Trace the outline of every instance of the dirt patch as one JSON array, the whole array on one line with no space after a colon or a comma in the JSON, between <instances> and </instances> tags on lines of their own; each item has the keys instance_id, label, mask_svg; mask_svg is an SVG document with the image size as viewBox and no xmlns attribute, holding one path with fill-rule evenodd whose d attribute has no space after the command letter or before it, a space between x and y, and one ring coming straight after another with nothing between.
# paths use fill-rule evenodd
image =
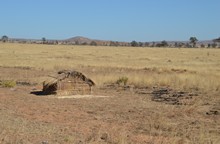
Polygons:
<instances>
[{"instance_id":1,"label":"dirt patch","mask_svg":"<svg viewBox=\"0 0 220 144\"><path fill-rule=\"evenodd\" d=\"M56 96L53 98L64 99L71 99L72 98L76 99L87 98L91 98L89 99L94 98L107 98L111 96L106 96L92 95L73 95L71 96Z\"/></svg>"},{"instance_id":2,"label":"dirt patch","mask_svg":"<svg viewBox=\"0 0 220 144\"><path fill-rule=\"evenodd\" d=\"M169 87L156 87L128 85L108 84L101 87L95 87L94 92L90 95L78 95L64 96L42 95L42 88L41 80L51 71L46 72L41 70L21 68L6 68L0 67L1 74L0 78L8 77L16 80L17 84L16 88L0 88L0 143L52 143L56 144L61 143L107 143L111 144L124 143L179 143L214 143L218 141L220 132L219 113L219 104L216 100L219 94L209 93L197 96L197 91L188 92L173 89ZM197 102L193 99L201 99L202 103L196 103L196 105L191 105L191 102ZM120 72L124 73L127 69L122 69ZM38 85L35 86L34 82L38 82ZM204 106L203 103L210 103ZM210 100L211 96L213 100ZM203 136L201 139L201 133Z\"/></svg>"}]
</instances>

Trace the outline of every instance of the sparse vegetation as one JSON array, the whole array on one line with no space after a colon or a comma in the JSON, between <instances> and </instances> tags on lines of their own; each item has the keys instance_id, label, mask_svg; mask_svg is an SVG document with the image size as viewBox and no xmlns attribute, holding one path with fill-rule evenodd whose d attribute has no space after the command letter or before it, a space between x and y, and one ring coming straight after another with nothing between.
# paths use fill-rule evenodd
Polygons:
<instances>
[{"instance_id":1,"label":"sparse vegetation","mask_svg":"<svg viewBox=\"0 0 220 144\"><path fill-rule=\"evenodd\" d=\"M192 43L192 47L195 48L196 46L196 44L198 40L196 37L190 37L190 40L189 38L191 45Z\"/></svg>"},{"instance_id":2,"label":"sparse vegetation","mask_svg":"<svg viewBox=\"0 0 220 144\"><path fill-rule=\"evenodd\" d=\"M115 82L119 85L125 85L123 86L127 85L128 79L128 77L124 76L122 77L121 77Z\"/></svg>"},{"instance_id":3,"label":"sparse vegetation","mask_svg":"<svg viewBox=\"0 0 220 144\"><path fill-rule=\"evenodd\" d=\"M42 43L44 44L48 43L45 41L47 41L45 37L42 38Z\"/></svg>"},{"instance_id":4,"label":"sparse vegetation","mask_svg":"<svg viewBox=\"0 0 220 144\"><path fill-rule=\"evenodd\" d=\"M16 82L12 80L0 80L0 87L12 88L16 86Z\"/></svg>"},{"instance_id":5,"label":"sparse vegetation","mask_svg":"<svg viewBox=\"0 0 220 144\"><path fill-rule=\"evenodd\" d=\"M214 42L212 45L212 48L216 48L217 46L216 42L215 44Z\"/></svg>"},{"instance_id":6,"label":"sparse vegetation","mask_svg":"<svg viewBox=\"0 0 220 144\"><path fill-rule=\"evenodd\" d=\"M3 35L1 39L2 41L3 42L7 42L8 40L8 36L4 35L4 37Z\"/></svg>"},{"instance_id":7,"label":"sparse vegetation","mask_svg":"<svg viewBox=\"0 0 220 144\"><path fill-rule=\"evenodd\" d=\"M131 44L132 47L136 47L139 46L138 42L134 41L132 41Z\"/></svg>"},{"instance_id":8,"label":"sparse vegetation","mask_svg":"<svg viewBox=\"0 0 220 144\"><path fill-rule=\"evenodd\" d=\"M66 45L19 44L5 43L0 43L0 79L17 81L21 83L28 82L28 85L17 85L16 90L0 87L0 140L4 143L40 143L44 142L53 143L158 143L170 143L174 144L189 143L218 143L219 139L219 112L220 70L219 66L220 53L219 49L180 49L166 48L114 47L101 47ZM41 97L30 94L32 89L42 90L42 81L50 74L63 69L67 69L76 70L82 72L96 82L97 86L95 87L93 95L110 96L103 98L65 99L59 100L52 96L43 96ZM39 85L29 85L29 83L36 83Z\"/></svg>"},{"instance_id":9,"label":"sparse vegetation","mask_svg":"<svg viewBox=\"0 0 220 144\"><path fill-rule=\"evenodd\" d=\"M218 38L213 40L213 42L215 42L220 43L220 37Z\"/></svg>"}]
</instances>

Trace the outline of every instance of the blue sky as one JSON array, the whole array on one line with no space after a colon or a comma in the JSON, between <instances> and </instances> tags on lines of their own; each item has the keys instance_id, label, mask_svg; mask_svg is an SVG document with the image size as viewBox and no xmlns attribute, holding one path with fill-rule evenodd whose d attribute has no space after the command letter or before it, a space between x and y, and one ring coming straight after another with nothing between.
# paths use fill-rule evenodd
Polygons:
<instances>
[{"instance_id":1,"label":"blue sky","mask_svg":"<svg viewBox=\"0 0 220 144\"><path fill-rule=\"evenodd\" d=\"M134 40L139 41L186 40L188 40L190 36L195 36L200 40L208 40L220 37L220 0L31 0L2 0L0 3L0 36L4 35L15 38L29 38L40 39L45 36L48 39L64 39L76 36L83 36L95 39L122 41L130 41Z\"/></svg>"}]
</instances>

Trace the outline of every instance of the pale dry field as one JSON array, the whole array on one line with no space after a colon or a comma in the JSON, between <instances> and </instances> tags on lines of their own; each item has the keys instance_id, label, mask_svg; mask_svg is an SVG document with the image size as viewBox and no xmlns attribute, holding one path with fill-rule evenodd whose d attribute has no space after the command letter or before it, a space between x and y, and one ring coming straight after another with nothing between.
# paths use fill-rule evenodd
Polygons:
<instances>
[{"instance_id":1,"label":"pale dry field","mask_svg":"<svg viewBox=\"0 0 220 144\"><path fill-rule=\"evenodd\" d=\"M88 73L91 78L99 85L103 85L104 83L113 82L119 78L124 76L128 77L128 83L136 85L146 85L150 86L161 85L184 89L193 88L199 88L206 91L213 90L220 90L220 49L183 49L161 48L142 48L120 47L103 47L81 46L53 45L14 44L0 43L0 66L13 67L32 67L38 69L47 70L76 69L89 68L82 72ZM141 69L146 71L134 71Z\"/></svg>"},{"instance_id":2,"label":"pale dry field","mask_svg":"<svg viewBox=\"0 0 220 144\"><path fill-rule=\"evenodd\" d=\"M57 144L64 143L73 144L82 144L87 143L98 144L131 144L135 143L146 144L220 144L220 75L220 49L183 49L159 48L106 47L81 46L51 45L21 44L0 43L0 81L9 80L23 83L12 88L0 87L0 143L6 144L33 144L48 144L52 143ZM37 96L30 93L32 89L41 89L43 80L49 75L63 69L74 69L84 73L97 84L93 94L96 98L76 98L72 99L63 97L58 99L50 96ZM153 100L153 91L168 90L169 98L177 98L179 103L167 103L171 99L165 99L166 101L157 101ZM128 89L123 87L111 86L122 77L127 77L128 81L127 85L135 89Z\"/></svg>"}]
</instances>

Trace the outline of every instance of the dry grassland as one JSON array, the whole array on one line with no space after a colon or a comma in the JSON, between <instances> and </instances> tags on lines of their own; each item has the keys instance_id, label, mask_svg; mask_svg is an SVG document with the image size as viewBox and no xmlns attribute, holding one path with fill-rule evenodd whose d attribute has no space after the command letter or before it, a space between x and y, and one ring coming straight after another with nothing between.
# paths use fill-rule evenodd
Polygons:
<instances>
[{"instance_id":1,"label":"dry grassland","mask_svg":"<svg viewBox=\"0 0 220 144\"><path fill-rule=\"evenodd\" d=\"M18 44L0 43L0 80L8 80L33 83L37 83L37 86L33 85L27 86L23 82L23 85L13 89L4 88L0 88L0 143L5 143L9 144L14 143L31 143L48 144L71 143L82 144L86 143L131 144L135 143L164 144L220 144L220 113L220 49L183 49L159 48L106 47L53 45ZM30 94L30 89L42 86L42 82L46 76L63 69L74 69L83 73L96 82L97 88L93 94L108 97L89 99L85 98L77 99L56 99L49 96L43 97ZM182 105L173 104L168 104L161 102L156 102L152 100L152 90L156 90L161 88L172 89L170 95L174 97L184 95L190 96L181 101ZM128 78L128 85L136 87L139 93L114 87L107 87L106 84L114 83L123 77Z\"/></svg>"},{"instance_id":2,"label":"dry grassland","mask_svg":"<svg viewBox=\"0 0 220 144\"><path fill-rule=\"evenodd\" d=\"M120 77L128 77L128 81L130 84L139 85L153 86L157 85L162 86L170 86L183 89L198 88L205 91L214 90L220 90L220 51L217 49L183 49L161 48L142 48L120 47L102 47L80 46L50 45L40 45L18 44L8 44L0 43L0 66L13 67L31 67L44 70L75 69L81 70L86 73L88 73L91 78L94 79L99 86L109 82L115 82Z\"/></svg>"}]
</instances>

